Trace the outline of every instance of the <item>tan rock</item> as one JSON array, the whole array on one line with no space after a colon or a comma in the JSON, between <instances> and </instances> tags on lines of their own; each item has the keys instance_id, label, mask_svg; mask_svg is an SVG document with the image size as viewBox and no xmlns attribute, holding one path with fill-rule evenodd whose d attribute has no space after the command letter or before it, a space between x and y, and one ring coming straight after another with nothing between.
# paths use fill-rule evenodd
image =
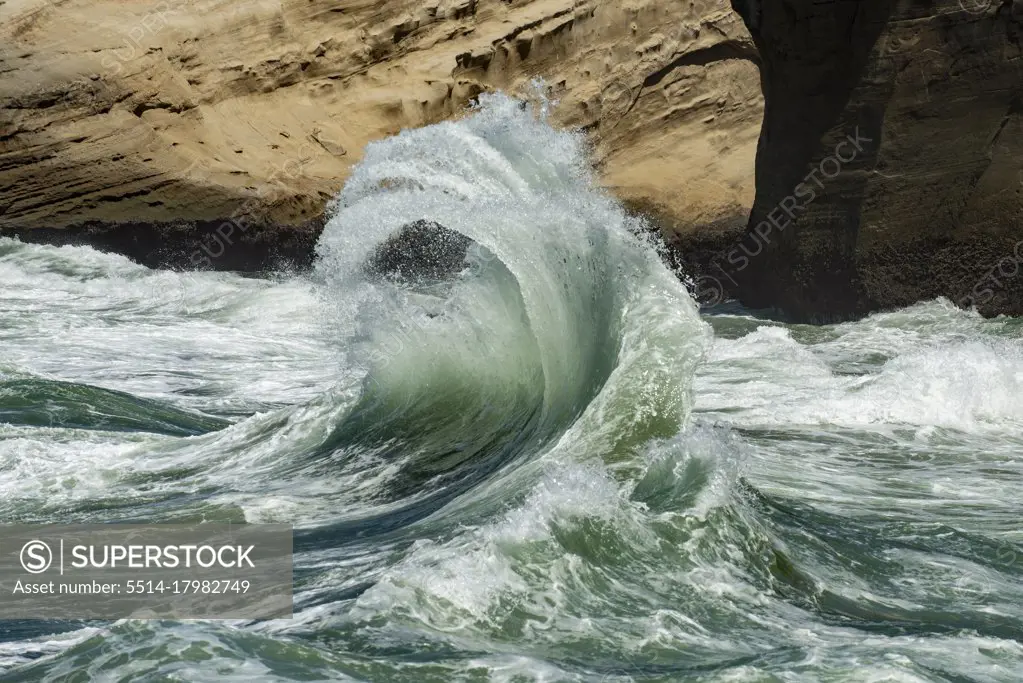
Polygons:
<instances>
[{"instance_id":1,"label":"tan rock","mask_svg":"<svg viewBox=\"0 0 1023 683\"><path fill-rule=\"evenodd\" d=\"M0 229L56 228L88 222L215 220L241 212L282 224L299 224L319 214L327 200L338 191L368 141L462 114L471 98L488 88L526 94L530 80L541 75L556 100L555 124L587 129L594 141L594 160L608 185L624 199L655 209L679 230L747 214L754 198L753 166L762 113L756 55L745 27L726 0L510 0L254 0L5 0L0 11Z\"/></svg>"}]
</instances>

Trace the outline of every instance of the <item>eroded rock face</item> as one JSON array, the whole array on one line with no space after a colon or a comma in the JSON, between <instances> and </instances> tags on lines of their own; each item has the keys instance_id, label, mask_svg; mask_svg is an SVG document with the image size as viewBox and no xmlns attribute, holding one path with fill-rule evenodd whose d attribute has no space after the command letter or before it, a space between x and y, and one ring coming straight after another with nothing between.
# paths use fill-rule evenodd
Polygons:
<instances>
[{"instance_id":1,"label":"eroded rock face","mask_svg":"<svg viewBox=\"0 0 1023 683\"><path fill-rule=\"evenodd\" d=\"M543 76L557 105L555 124L583 128L592 136L597 163L607 184L621 197L659 212L676 231L747 214L753 199L752 167L762 110L755 50L746 28L725 0L637 0L628 4L598 0L276 0L272 2L225 0L6 0L0 10L0 233L79 227L49 238L95 241L114 224L131 224L106 235L107 246L125 245L157 264L237 268L240 261L272 260L277 234L290 235L292 247L315 239L317 217L343 183L368 141L461 114L473 96L494 88L521 95L532 78ZM159 258L145 256L146 232L185 240ZM240 258L238 244L253 256Z\"/></svg>"},{"instance_id":2,"label":"eroded rock face","mask_svg":"<svg viewBox=\"0 0 1023 683\"><path fill-rule=\"evenodd\" d=\"M717 256L708 271L750 306L778 308L793 318L808 320L845 318L943 296L986 313L1023 314L1023 32L1023 7L1018 0L939 0L929 3L881 0L733 0L753 35L762 58L766 112L757 160L757 195L746 235L739 244Z\"/></svg>"}]
</instances>

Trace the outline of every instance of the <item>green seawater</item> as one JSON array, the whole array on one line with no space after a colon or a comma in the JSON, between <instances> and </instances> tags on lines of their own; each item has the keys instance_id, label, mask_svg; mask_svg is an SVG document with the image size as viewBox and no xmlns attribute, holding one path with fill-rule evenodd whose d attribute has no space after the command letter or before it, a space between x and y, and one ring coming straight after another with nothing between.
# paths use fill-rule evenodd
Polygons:
<instances>
[{"instance_id":1,"label":"green seawater","mask_svg":"<svg viewBox=\"0 0 1023 683\"><path fill-rule=\"evenodd\" d=\"M295 526L295 618L263 621L0 621L0 680L39 681L705 682L1023 681L1023 502L1023 322L1007 318L987 320L939 300L845 324L814 327L774 323L727 304L700 311L645 238L642 224L593 187L580 137L554 130L499 95L464 120L411 132L372 146L341 194L311 272L263 276L155 271L89 248L36 246L0 238L0 518L4 523L153 522L291 523ZM447 282L394 282L369 276L360 264L397 227L424 216L471 238L465 271Z\"/></svg>"}]
</instances>

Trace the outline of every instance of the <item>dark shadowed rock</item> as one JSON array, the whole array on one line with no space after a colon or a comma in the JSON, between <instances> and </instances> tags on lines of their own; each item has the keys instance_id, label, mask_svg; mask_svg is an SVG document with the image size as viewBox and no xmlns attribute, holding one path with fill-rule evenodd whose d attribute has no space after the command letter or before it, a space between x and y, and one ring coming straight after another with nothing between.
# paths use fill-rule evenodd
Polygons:
<instances>
[{"instance_id":1,"label":"dark shadowed rock","mask_svg":"<svg viewBox=\"0 0 1023 683\"><path fill-rule=\"evenodd\" d=\"M744 238L717 259L714 271L750 307L774 307L799 320L846 318L942 296L965 305L976 304L984 314L1023 314L1023 165L1023 5L1020 0L936 0L932 2L877 0L732 0L750 30L761 56L765 112L756 165L756 199Z\"/></svg>"},{"instance_id":2,"label":"dark shadowed rock","mask_svg":"<svg viewBox=\"0 0 1023 683\"><path fill-rule=\"evenodd\" d=\"M473 242L470 238L432 221L418 220L405 226L379 246L367 261L367 272L397 280L439 280L451 277L466 267L466 251Z\"/></svg>"},{"instance_id":3,"label":"dark shadowed rock","mask_svg":"<svg viewBox=\"0 0 1023 683\"><path fill-rule=\"evenodd\" d=\"M113 223L93 222L62 228L38 228L22 230L0 230L0 237L15 236L25 242L57 245L88 245L100 250L118 253L148 267L184 270L215 270L256 272L310 268L315 256L315 245L325 223L322 216L297 225L286 225L267 220L244 216L229 216L224 218L205 221L183 221L156 223L126 221Z\"/></svg>"}]
</instances>

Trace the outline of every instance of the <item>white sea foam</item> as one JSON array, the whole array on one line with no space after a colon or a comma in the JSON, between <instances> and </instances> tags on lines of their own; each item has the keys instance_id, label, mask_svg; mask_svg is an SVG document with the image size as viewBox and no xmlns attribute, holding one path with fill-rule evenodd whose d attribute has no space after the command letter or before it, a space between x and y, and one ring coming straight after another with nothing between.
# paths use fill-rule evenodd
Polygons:
<instances>
[{"instance_id":1,"label":"white sea foam","mask_svg":"<svg viewBox=\"0 0 1023 683\"><path fill-rule=\"evenodd\" d=\"M640 236L643 225L594 188L581 136L555 131L506 98L494 96L464 120L407 133L371 146L338 200L313 275L254 278L231 274L157 272L88 248L27 245L1 238L0 410L0 507L8 520L105 521L144 516L290 522L298 526L298 619L263 623L115 624L52 638L38 632L0 646L0 664L30 680L153 678L276 680L287 676L342 680L646 680L925 681L955 679L1014 683L1023 677L1019 477L1023 471L1023 347L1018 320L983 320L941 301L818 329L741 316L708 316L715 339L680 285ZM401 286L366 277L364 259L402 225L425 217L473 238L467 270L429 287ZM68 396L83 396L78 424L62 424ZM172 437L175 418L204 434ZM140 413L118 425L116 410ZM86 384L125 394L90 393Z\"/></svg>"}]
</instances>

